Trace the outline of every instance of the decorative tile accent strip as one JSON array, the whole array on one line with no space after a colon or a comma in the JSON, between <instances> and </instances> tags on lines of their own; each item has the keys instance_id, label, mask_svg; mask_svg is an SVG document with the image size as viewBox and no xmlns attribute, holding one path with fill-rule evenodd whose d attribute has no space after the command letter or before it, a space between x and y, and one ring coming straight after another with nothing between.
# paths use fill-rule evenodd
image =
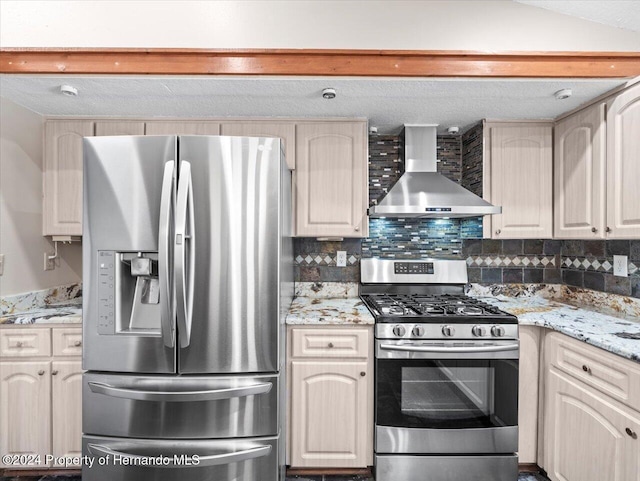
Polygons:
<instances>
[{"instance_id":1,"label":"decorative tile accent strip","mask_svg":"<svg viewBox=\"0 0 640 481\"><path fill-rule=\"evenodd\" d=\"M294 260L296 265L305 266L303 265L312 266L337 266L337 256L321 253L310 253L303 257L302 255L297 255ZM359 254L351 254L347 253L347 265L353 265L359 262L360 256Z\"/></svg>"},{"instance_id":2,"label":"decorative tile accent strip","mask_svg":"<svg viewBox=\"0 0 640 481\"><path fill-rule=\"evenodd\" d=\"M532 268L556 268L556 256L532 255L478 255L476 256L470 256L466 259L468 267L492 267L515 268L529 267Z\"/></svg>"},{"instance_id":3,"label":"decorative tile accent strip","mask_svg":"<svg viewBox=\"0 0 640 481\"><path fill-rule=\"evenodd\" d=\"M613 258L594 258L577 256L579 257L563 256L562 259L562 268L575 269L589 271L607 272L608 273L613 272ZM638 273L639 267L636 265L637 261L628 261L627 267L629 275L634 275Z\"/></svg>"},{"instance_id":4,"label":"decorative tile accent strip","mask_svg":"<svg viewBox=\"0 0 640 481\"><path fill-rule=\"evenodd\" d=\"M82 283L76 283L74 284L64 285L42 290L7 296L0 298L0 314L11 314L39 309L47 306L82 297Z\"/></svg>"}]
</instances>

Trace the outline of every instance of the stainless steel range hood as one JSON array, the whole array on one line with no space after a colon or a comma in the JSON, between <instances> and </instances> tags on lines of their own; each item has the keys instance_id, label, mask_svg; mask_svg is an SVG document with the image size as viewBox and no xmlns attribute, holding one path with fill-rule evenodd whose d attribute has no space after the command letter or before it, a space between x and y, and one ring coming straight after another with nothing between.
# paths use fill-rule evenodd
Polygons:
<instances>
[{"instance_id":1,"label":"stainless steel range hood","mask_svg":"<svg viewBox=\"0 0 640 481\"><path fill-rule=\"evenodd\" d=\"M369 210L370 217L417 217L432 218L455 217L473 217L501 213L501 207L491 204L437 172L436 143L436 125L404 125L404 144L405 172L383 199Z\"/></svg>"}]
</instances>

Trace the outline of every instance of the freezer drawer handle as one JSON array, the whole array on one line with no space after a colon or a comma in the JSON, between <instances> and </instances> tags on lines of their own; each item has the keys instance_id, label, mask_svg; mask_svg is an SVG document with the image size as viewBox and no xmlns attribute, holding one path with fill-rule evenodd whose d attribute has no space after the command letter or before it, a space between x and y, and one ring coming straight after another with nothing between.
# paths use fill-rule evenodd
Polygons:
<instances>
[{"instance_id":1,"label":"freezer drawer handle","mask_svg":"<svg viewBox=\"0 0 640 481\"><path fill-rule=\"evenodd\" d=\"M479 353L494 352L513 351L519 348L518 344L501 345L497 346L473 347L438 347L407 345L401 345L379 344L381 349L396 351L424 352L441 353Z\"/></svg>"},{"instance_id":2,"label":"freezer drawer handle","mask_svg":"<svg viewBox=\"0 0 640 481\"><path fill-rule=\"evenodd\" d=\"M244 386L230 388L196 391L146 391L112 386L108 384L97 382L89 382L88 385L92 392L109 396L134 400L162 402L179 402L210 401L221 400L269 393L272 388L272 383L262 383Z\"/></svg>"},{"instance_id":3,"label":"freezer drawer handle","mask_svg":"<svg viewBox=\"0 0 640 481\"><path fill-rule=\"evenodd\" d=\"M167 464L155 465L160 468L168 468L205 467L228 464L245 461L256 458L267 456L271 453L272 448L271 445L261 445L246 450L206 456L199 456L197 465L186 465L183 463L173 463L173 457L169 456L170 460ZM89 443L87 446L91 455L118 456L129 459L147 459L152 462L153 457L132 454L111 449L107 446Z\"/></svg>"}]
</instances>

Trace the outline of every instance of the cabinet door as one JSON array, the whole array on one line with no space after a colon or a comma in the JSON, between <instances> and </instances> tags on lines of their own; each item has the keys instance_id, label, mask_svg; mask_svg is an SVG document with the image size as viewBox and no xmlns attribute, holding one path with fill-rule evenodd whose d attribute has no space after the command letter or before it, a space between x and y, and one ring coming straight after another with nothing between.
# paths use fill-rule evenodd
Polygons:
<instances>
[{"instance_id":1,"label":"cabinet door","mask_svg":"<svg viewBox=\"0 0 640 481\"><path fill-rule=\"evenodd\" d=\"M497 126L491 128L491 203L502 207L502 214L492 216L492 237L501 239L518 238L552 238L552 130L551 126Z\"/></svg>"},{"instance_id":2,"label":"cabinet door","mask_svg":"<svg viewBox=\"0 0 640 481\"><path fill-rule=\"evenodd\" d=\"M53 361L52 366L52 411L53 415L52 434L52 453L56 456L81 456L82 432L82 370L81 361Z\"/></svg>"},{"instance_id":3,"label":"cabinet door","mask_svg":"<svg viewBox=\"0 0 640 481\"><path fill-rule=\"evenodd\" d=\"M257 121L255 122L242 122L222 124L221 129L221 134L231 136L279 137L284 140L285 158L289 169L294 170L296 165L295 158L295 123L285 123Z\"/></svg>"},{"instance_id":4,"label":"cabinet door","mask_svg":"<svg viewBox=\"0 0 640 481\"><path fill-rule=\"evenodd\" d=\"M146 135L219 135L220 131L220 124L217 122L212 122L204 121L200 122L194 121L155 121L151 122L146 122L145 131Z\"/></svg>"},{"instance_id":5,"label":"cabinet door","mask_svg":"<svg viewBox=\"0 0 640 481\"><path fill-rule=\"evenodd\" d=\"M292 467L328 467L345 468L366 467L369 429L368 423L373 423L367 396L369 377L373 374L369 371L367 362L318 362L291 361L291 457L290 462Z\"/></svg>"},{"instance_id":6,"label":"cabinet door","mask_svg":"<svg viewBox=\"0 0 640 481\"><path fill-rule=\"evenodd\" d=\"M34 362L20 361L12 362L2 361L0 365L0 454L41 455L40 468L44 465L45 455L50 453L50 424L51 420L50 411L50 362ZM0 459L0 467L18 467L6 465ZM38 469L37 465L31 469Z\"/></svg>"},{"instance_id":7,"label":"cabinet door","mask_svg":"<svg viewBox=\"0 0 640 481\"><path fill-rule=\"evenodd\" d=\"M640 161L640 94L640 83L621 93L609 102L607 114L607 225L609 230L607 238L640 238Z\"/></svg>"},{"instance_id":8,"label":"cabinet door","mask_svg":"<svg viewBox=\"0 0 640 481\"><path fill-rule=\"evenodd\" d=\"M555 192L554 215L554 236L560 238L576 238L583 239L604 237L606 202L605 188L606 182L606 142L605 103L595 105L557 123L555 127L554 154L554 180Z\"/></svg>"},{"instance_id":9,"label":"cabinet door","mask_svg":"<svg viewBox=\"0 0 640 481\"><path fill-rule=\"evenodd\" d=\"M551 368L547 375L547 394L545 428L545 467L552 481L637 481L639 476L640 446L637 436L640 431L640 415L617 408L606 396ZM636 440L631 436L636 432ZM627 434L627 428L631 434Z\"/></svg>"},{"instance_id":10,"label":"cabinet door","mask_svg":"<svg viewBox=\"0 0 640 481\"><path fill-rule=\"evenodd\" d=\"M45 130L45 146L43 176L43 235L63 235L78 236L82 235L82 197L83 161L82 138L86 136L92 136L94 132L94 123L89 121L56 121L46 121Z\"/></svg>"},{"instance_id":11,"label":"cabinet door","mask_svg":"<svg viewBox=\"0 0 640 481\"><path fill-rule=\"evenodd\" d=\"M129 135L144 135L145 131L145 123L140 121L104 121L102 122L96 122L96 136L106 136Z\"/></svg>"},{"instance_id":12,"label":"cabinet door","mask_svg":"<svg viewBox=\"0 0 640 481\"><path fill-rule=\"evenodd\" d=\"M368 207L368 172L366 122L326 122L320 123L297 124L296 129L296 168L294 172L296 208L296 235L312 237L366 237L368 233L368 224L366 212Z\"/></svg>"}]
</instances>

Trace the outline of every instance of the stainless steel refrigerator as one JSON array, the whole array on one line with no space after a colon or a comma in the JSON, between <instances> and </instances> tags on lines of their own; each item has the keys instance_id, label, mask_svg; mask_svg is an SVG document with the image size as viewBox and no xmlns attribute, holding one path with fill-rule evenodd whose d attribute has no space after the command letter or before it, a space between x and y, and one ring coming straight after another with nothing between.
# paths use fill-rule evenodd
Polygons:
<instances>
[{"instance_id":1,"label":"stainless steel refrigerator","mask_svg":"<svg viewBox=\"0 0 640 481\"><path fill-rule=\"evenodd\" d=\"M83 466L83 481L158 480L272 481L284 479L284 393L285 317L293 295L293 268L290 202L291 175L285 164L280 139L213 136L123 136L84 138L83 333L83 452L94 464Z\"/></svg>"}]
</instances>

